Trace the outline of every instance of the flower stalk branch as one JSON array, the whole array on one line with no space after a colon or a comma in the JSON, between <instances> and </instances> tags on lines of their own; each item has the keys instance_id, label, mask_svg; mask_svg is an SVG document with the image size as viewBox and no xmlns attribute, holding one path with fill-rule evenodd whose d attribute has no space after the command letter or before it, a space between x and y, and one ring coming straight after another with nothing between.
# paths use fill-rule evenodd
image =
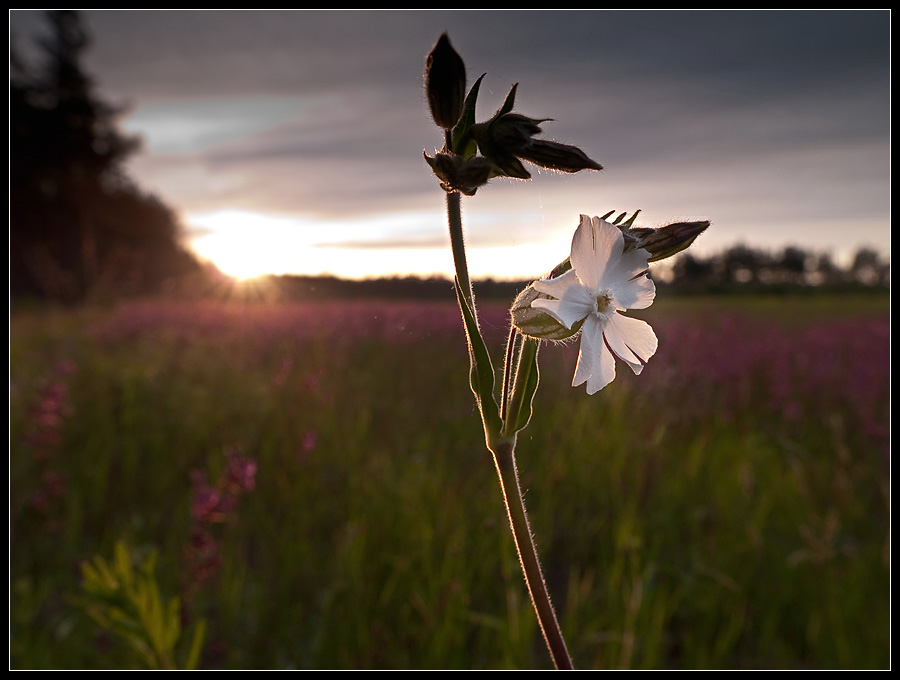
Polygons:
<instances>
[{"instance_id":1,"label":"flower stalk branch","mask_svg":"<svg viewBox=\"0 0 900 680\"><path fill-rule=\"evenodd\" d=\"M468 273L461 216L461 198L457 192L447 193L448 222L456 279L456 285L470 352L471 384L482 415L487 446L493 455L512 533L525 580L546 644L557 669L573 669L572 663L543 576L536 547L533 541L515 462L516 432L526 424L530 413L530 402L537 385L537 369L536 362L537 342L516 332L511 334L508 345L502 398L503 410L501 415L494 396L493 368L477 324L474 295Z\"/></svg>"},{"instance_id":2,"label":"flower stalk branch","mask_svg":"<svg viewBox=\"0 0 900 680\"><path fill-rule=\"evenodd\" d=\"M557 342L582 335L573 386L587 383L587 393L594 394L614 379L616 356L638 374L657 349L657 339L647 322L621 314L629 309L646 309L655 298L655 286L648 274L648 263L672 256L689 246L710 224L706 221L674 223L658 230L633 226L639 211L627 220L624 212L610 223L603 217L581 216L569 257L552 270L548 278L533 282L520 293L510 309L511 321L498 402L493 363L479 327L473 290L467 267L460 195L472 196L497 176L527 181L531 176L522 161L559 172L572 173L603 168L577 147L537 137L548 118L534 118L514 112L517 85L513 85L500 108L487 122L475 122L476 101L484 74L477 79L466 95L466 68L444 34L426 59L426 91L432 118L444 134L444 147L424 157L446 194L449 231L455 270L455 287L467 341L470 360L470 385L481 415L487 448L493 456L524 578L546 643L556 669L574 668L548 592L529 525L515 460L516 435L529 423L539 379L538 356L540 342Z\"/></svg>"}]
</instances>

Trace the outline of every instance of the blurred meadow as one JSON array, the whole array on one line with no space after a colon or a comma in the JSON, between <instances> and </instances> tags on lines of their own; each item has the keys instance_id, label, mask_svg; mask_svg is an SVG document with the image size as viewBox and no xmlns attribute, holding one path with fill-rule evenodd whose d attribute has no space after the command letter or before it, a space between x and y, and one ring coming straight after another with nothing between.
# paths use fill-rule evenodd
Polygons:
<instances>
[{"instance_id":1,"label":"blurred meadow","mask_svg":"<svg viewBox=\"0 0 900 680\"><path fill-rule=\"evenodd\" d=\"M110 560L119 541L138 559L157 553L155 573L163 598L180 598L184 630L206 621L201 669L549 669L550 665L521 576L493 466L466 381L468 360L458 311L448 288L446 301L358 300L282 303L148 300L115 305L24 309L10 316L10 665L12 669L140 668L140 658L85 613L80 565L98 555ZM534 533L548 582L576 667L584 669L877 669L890 667L889 303L887 295L667 296L640 315L654 325L661 348L640 377L619 363L617 381L591 399L569 385L578 346L543 346L534 420L520 436L518 460ZM509 328L504 304L485 302L480 313L486 336L499 349Z\"/></svg>"}]
</instances>

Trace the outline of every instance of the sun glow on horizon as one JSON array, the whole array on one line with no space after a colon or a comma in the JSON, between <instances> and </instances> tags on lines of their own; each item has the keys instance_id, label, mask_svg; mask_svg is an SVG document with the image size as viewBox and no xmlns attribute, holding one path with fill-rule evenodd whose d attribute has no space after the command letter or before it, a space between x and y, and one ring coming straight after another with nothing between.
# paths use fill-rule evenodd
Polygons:
<instances>
[{"instance_id":1,"label":"sun glow on horizon","mask_svg":"<svg viewBox=\"0 0 900 680\"><path fill-rule=\"evenodd\" d=\"M288 271L286 257L289 251L300 251L309 245L300 240L294 220L250 211L224 210L207 213L187 215L186 220L194 233L199 234L191 239L191 246L200 257L211 262L226 275L239 279L247 279L269 274L280 274Z\"/></svg>"},{"instance_id":2,"label":"sun glow on horizon","mask_svg":"<svg viewBox=\"0 0 900 680\"><path fill-rule=\"evenodd\" d=\"M276 215L248 210L226 209L186 215L190 245L200 258L209 261L223 273L238 280L246 280L268 275L329 275L352 279L412 276L453 278L452 256L444 233L444 215L411 213L374 216L342 221L319 220L296 216ZM565 257L567 237L556 244L547 241L504 246L470 243L468 261L470 273L474 278L517 279L543 276L553 264ZM499 228L489 219L489 224L479 225L487 233Z\"/></svg>"},{"instance_id":3,"label":"sun glow on horizon","mask_svg":"<svg viewBox=\"0 0 900 680\"><path fill-rule=\"evenodd\" d=\"M195 213L184 216L189 228L190 245L201 259L211 261L222 273L237 279L249 279L267 275L331 275L349 278L362 278L411 274L424 275L445 273L449 263L447 254L439 248L379 245L379 239L389 239L396 228L402 231L404 224L416 223L416 218L397 216L393 218L382 216L350 221L327 221L294 216L275 215L247 210L226 209L204 213Z\"/></svg>"}]
</instances>

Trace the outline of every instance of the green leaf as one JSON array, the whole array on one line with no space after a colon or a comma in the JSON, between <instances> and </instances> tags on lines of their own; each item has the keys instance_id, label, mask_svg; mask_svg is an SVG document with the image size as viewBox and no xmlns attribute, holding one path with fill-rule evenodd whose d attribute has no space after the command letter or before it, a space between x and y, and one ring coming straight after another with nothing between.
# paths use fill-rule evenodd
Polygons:
<instances>
[{"instance_id":1,"label":"green leaf","mask_svg":"<svg viewBox=\"0 0 900 680\"><path fill-rule=\"evenodd\" d=\"M136 564L127 546L120 541L115 547L112 561L108 562L99 555L82 564L83 581L82 586L83 596L75 599L98 624L123 638L150 669L175 669L175 649L182 634L180 611L182 607L178 596L164 601L155 574L157 552L153 553L140 564ZM196 668L205 627L199 626L194 633L188 660Z\"/></svg>"},{"instance_id":2,"label":"green leaf","mask_svg":"<svg viewBox=\"0 0 900 680\"><path fill-rule=\"evenodd\" d=\"M467 337L470 357L470 385L479 407L484 425L486 436L489 441L500 432L502 425L499 413L499 409L494 396L494 372L489 353L480 332L474 312L470 304L470 298L462 291L459 281L455 279L454 283L460 309L462 314Z\"/></svg>"},{"instance_id":3,"label":"green leaf","mask_svg":"<svg viewBox=\"0 0 900 680\"><path fill-rule=\"evenodd\" d=\"M189 652L185 664L185 670L195 670L199 663L201 653L206 630L206 624L205 620L200 620L196 625Z\"/></svg>"}]
</instances>

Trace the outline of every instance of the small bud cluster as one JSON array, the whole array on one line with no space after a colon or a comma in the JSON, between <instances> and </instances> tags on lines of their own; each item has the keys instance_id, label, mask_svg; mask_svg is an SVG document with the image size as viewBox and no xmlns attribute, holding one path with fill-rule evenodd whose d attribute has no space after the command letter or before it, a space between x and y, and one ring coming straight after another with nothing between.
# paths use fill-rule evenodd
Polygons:
<instances>
[{"instance_id":1,"label":"small bud cluster","mask_svg":"<svg viewBox=\"0 0 900 680\"><path fill-rule=\"evenodd\" d=\"M447 193L457 192L470 196L494 177L528 179L532 176L521 161L557 171L571 173L587 170L601 170L602 166L591 159L578 147L534 137L542 132L540 125L550 119L535 119L513 112L517 85L513 85L503 105L490 119L482 123L475 123L475 106L483 74L464 98L466 76L464 63L444 33L426 59L426 92L432 116L436 124L445 131L445 146L433 156L425 155L425 159Z\"/></svg>"}]
</instances>

